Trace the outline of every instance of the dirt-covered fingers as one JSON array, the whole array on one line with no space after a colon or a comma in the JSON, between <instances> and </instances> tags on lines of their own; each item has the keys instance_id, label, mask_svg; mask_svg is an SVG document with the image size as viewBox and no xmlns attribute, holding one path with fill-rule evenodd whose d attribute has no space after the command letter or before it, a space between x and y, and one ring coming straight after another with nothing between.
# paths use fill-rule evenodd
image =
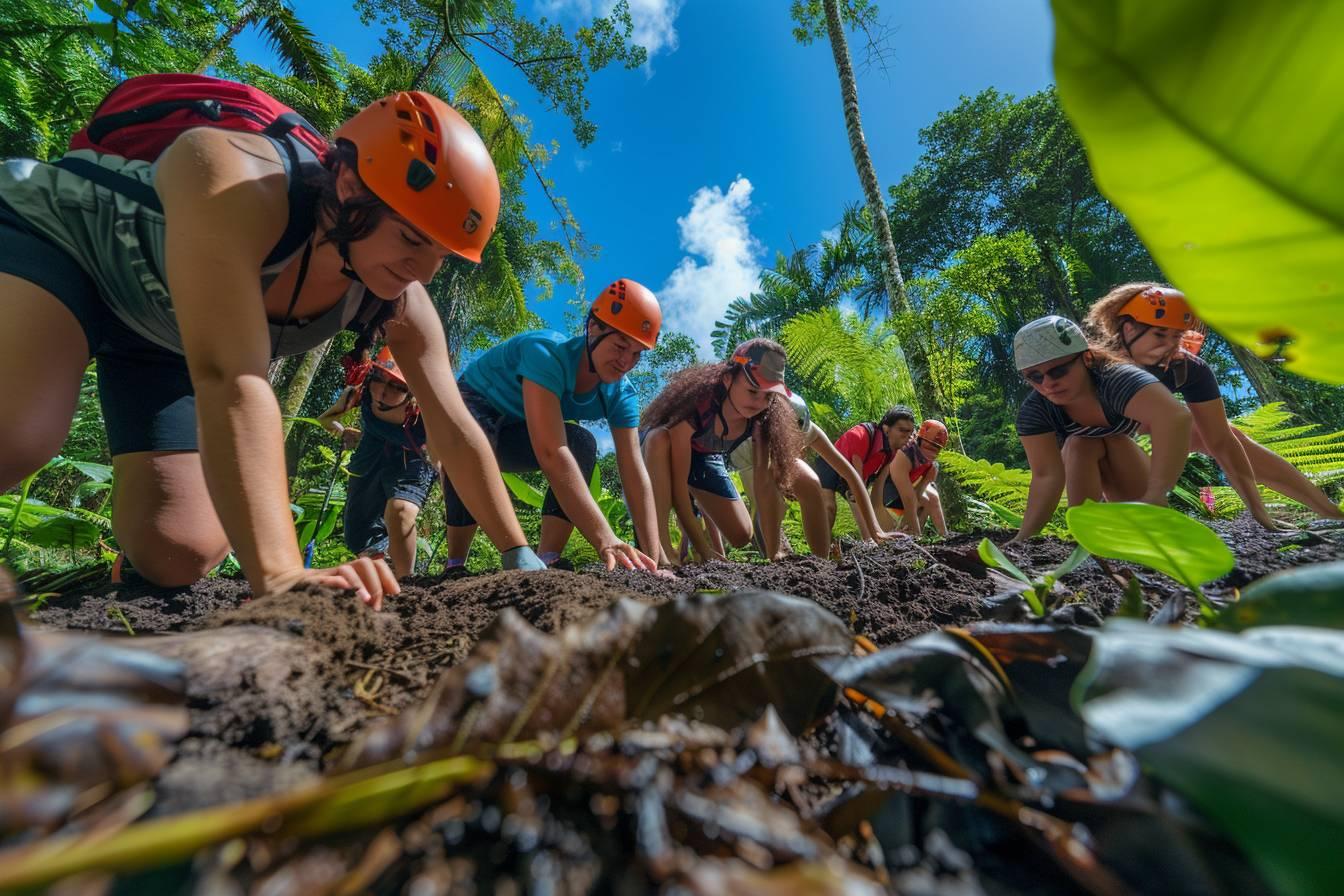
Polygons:
<instances>
[{"instance_id":1,"label":"dirt-covered fingers","mask_svg":"<svg viewBox=\"0 0 1344 896\"><path fill-rule=\"evenodd\" d=\"M318 584L353 589L359 599L376 611L381 609L383 597L400 593L400 588L390 567L384 562L367 557L361 557L335 568L318 571Z\"/></svg>"}]
</instances>

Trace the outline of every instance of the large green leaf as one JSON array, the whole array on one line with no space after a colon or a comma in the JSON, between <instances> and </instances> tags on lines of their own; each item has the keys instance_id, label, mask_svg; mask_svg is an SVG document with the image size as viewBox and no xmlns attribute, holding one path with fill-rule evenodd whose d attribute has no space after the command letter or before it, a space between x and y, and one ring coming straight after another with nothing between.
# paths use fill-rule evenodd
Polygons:
<instances>
[{"instance_id":1,"label":"large green leaf","mask_svg":"<svg viewBox=\"0 0 1344 896\"><path fill-rule=\"evenodd\" d=\"M1344 561L1304 566L1282 571L1258 580L1243 591L1238 602L1225 608L1211 623L1215 627L1233 631L1268 625L1306 625L1344 629Z\"/></svg>"},{"instance_id":2,"label":"large green leaf","mask_svg":"<svg viewBox=\"0 0 1344 896\"><path fill-rule=\"evenodd\" d=\"M50 548L64 548L72 551L89 547L97 543L102 534L102 530L91 522L73 515L61 515L48 518L30 529L26 534L26 539L31 543Z\"/></svg>"},{"instance_id":3,"label":"large green leaf","mask_svg":"<svg viewBox=\"0 0 1344 896\"><path fill-rule=\"evenodd\" d=\"M1071 533L1081 545L1094 555L1142 564L1165 574L1196 591L1205 583L1225 575L1235 566L1235 556L1212 530L1195 520L1170 509L1142 503L1100 503L1089 501L1069 509L1067 519Z\"/></svg>"},{"instance_id":4,"label":"large green leaf","mask_svg":"<svg viewBox=\"0 0 1344 896\"><path fill-rule=\"evenodd\" d=\"M539 509L544 501L544 494L529 483L512 473L504 472L501 475L506 485L517 499L527 506Z\"/></svg>"},{"instance_id":5,"label":"large green leaf","mask_svg":"<svg viewBox=\"0 0 1344 896\"><path fill-rule=\"evenodd\" d=\"M1241 636L1188 628L1161 629L1128 620L1111 622L1096 636L1088 667L1078 679L1075 694L1088 727L1111 742L1135 752L1147 770L1185 798L1245 851L1281 896L1338 892L1339 880L1338 845L1344 837L1344 778L1337 769L1344 748L1344 634L1323 629L1282 627L1256 629Z\"/></svg>"},{"instance_id":6,"label":"large green leaf","mask_svg":"<svg viewBox=\"0 0 1344 896\"><path fill-rule=\"evenodd\" d=\"M1337 44L1344 27L1344 3L1269 3L1217 0L1054 0L1056 81L1062 103L1084 140L1098 185L1124 212L1165 272L1220 333L1244 345L1272 351L1282 336L1294 341L1283 353L1296 373L1344 384L1344 354L1336 349L1344 335L1344 140L1339 99L1344 93L1344 56Z\"/></svg>"}]
</instances>

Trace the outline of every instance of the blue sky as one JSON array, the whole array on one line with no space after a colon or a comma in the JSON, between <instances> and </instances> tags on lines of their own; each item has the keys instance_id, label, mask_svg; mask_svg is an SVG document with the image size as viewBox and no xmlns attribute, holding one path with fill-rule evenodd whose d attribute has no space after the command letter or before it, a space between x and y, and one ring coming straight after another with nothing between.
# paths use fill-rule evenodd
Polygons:
<instances>
[{"instance_id":1,"label":"blue sky","mask_svg":"<svg viewBox=\"0 0 1344 896\"><path fill-rule=\"evenodd\" d=\"M706 349L712 324L729 301L753 289L760 268L771 264L776 253L807 245L836 224L845 205L862 198L848 148L831 51L824 40L805 47L793 41L787 0L631 0L637 35L652 53L643 71L605 70L589 82L590 116L600 131L588 149L578 148L566 119L543 108L528 88L501 65L486 71L534 123L534 137L561 147L548 172L569 203L590 241L603 247L599 256L584 263L587 296L622 275L640 281L660 294L669 323L695 337ZM941 0L937 3L888 3L880 3L881 17L893 28L888 76L875 69L859 77L866 138L883 187L898 181L919 159L918 131L964 96L989 87L1020 96L1051 84L1051 24L1045 0ZM295 0L295 8L322 41L336 45L361 65L377 52L382 27L363 28L354 12L328 0ZM570 25L610 6L613 0L536 0L534 8ZM562 327L569 294L561 288L553 299L533 306L546 321ZM236 44L243 56L264 62L270 57L253 31ZM538 189L529 194L529 209L543 223L553 217ZM850 39L856 61L862 47Z\"/></svg>"}]
</instances>

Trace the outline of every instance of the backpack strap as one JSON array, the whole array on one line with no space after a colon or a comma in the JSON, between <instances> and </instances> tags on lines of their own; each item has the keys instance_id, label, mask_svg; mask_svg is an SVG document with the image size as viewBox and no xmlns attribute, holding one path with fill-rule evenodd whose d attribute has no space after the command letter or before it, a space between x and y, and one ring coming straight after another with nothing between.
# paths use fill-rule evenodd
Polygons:
<instances>
[{"instance_id":1,"label":"backpack strap","mask_svg":"<svg viewBox=\"0 0 1344 896\"><path fill-rule=\"evenodd\" d=\"M136 179L104 167L86 159L65 156L49 163L130 199L140 205L162 214L163 208L161 200L155 188Z\"/></svg>"}]
</instances>

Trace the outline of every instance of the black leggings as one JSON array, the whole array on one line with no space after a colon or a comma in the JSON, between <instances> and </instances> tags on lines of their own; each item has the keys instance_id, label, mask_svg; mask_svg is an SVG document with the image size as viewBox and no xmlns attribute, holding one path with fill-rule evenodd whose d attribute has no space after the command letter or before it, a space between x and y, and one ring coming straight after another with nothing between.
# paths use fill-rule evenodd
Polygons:
<instances>
[{"instance_id":1,"label":"black leggings","mask_svg":"<svg viewBox=\"0 0 1344 896\"><path fill-rule=\"evenodd\" d=\"M459 382L459 389L468 408L482 428L491 444L501 472L515 473L540 471L540 465L533 449L525 421L503 421L500 414L485 398ZM590 431L576 423L567 421L565 425L567 444L586 482L590 480L597 461L597 441ZM447 526L472 526L475 521L445 475L443 485ZM568 520L552 489L548 487L540 511L542 515Z\"/></svg>"}]
</instances>

